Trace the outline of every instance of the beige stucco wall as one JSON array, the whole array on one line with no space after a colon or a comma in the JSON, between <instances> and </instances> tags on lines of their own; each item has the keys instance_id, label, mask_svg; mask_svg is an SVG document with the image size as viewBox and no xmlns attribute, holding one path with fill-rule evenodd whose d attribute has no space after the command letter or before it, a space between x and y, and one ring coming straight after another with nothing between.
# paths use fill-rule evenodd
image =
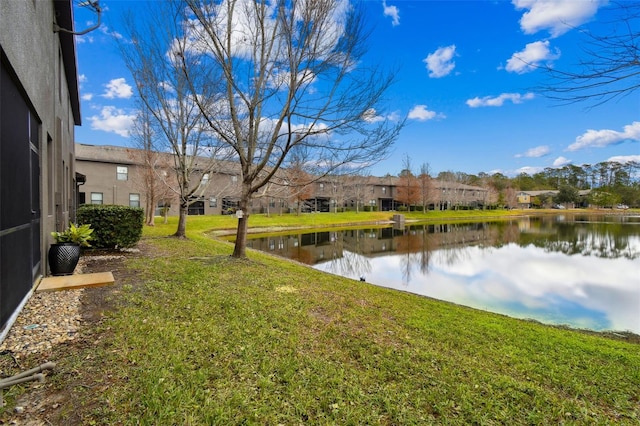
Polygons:
<instances>
[{"instance_id":1,"label":"beige stucco wall","mask_svg":"<svg viewBox=\"0 0 640 426\"><path fill-rule=\"evenodd\" d=\"M19 96L3 98L3 108L7 110L13 105L19 106L18 114L22 114L25 103L29 108L28 128L12 127L13 123L1 122L3 129L10 128L16 131L2 140L3 149L29 150L30 159L28 164L15 164L11 176L28 182L34 198L38 195L39 223L35 204L31 202L31 210L21 210L16 215L23 224L30 224L30 232L39 229L39 248L33 235L29 246L30 258L12 259L10 255L3 253L0 263L13 262L23 268L25 261L31 271L29 286L35 285L41 276L48 274L47 251L52 242L51 231L63 229L73 217L75 209L75 181L74 126L80 124L79 100L77 89L77 68L73 36L54 32L54 21L66 21L68 27L72 25L72 0L54 2L50 0L0 0L0 46L3 74L3 83ZM0 335L1 340L30 294L22 295L24 287L23 275L12 275L8 286L2 286L13 297L24 297L18 306L13 305L8 308L13 310ZM32 170L40 173L36 182L40 194L33 191ZM29 193L21 194L14 195L28 197ZM2 114L5 120L11 114ZM37 128L37 138L32 131ZM15 230L9 230L7 236Z\"/></svg>"},{"instance_id":2,"label":"beige stucco wall","mask_svg":"<svg viewBox=\"0 0 640 426\"><path fill-rule=\"evenodd\" d=\"M0 5L0 45L8 60L9 67L17 76L19 83L41 124L39 138L40 169L41 175L42 253L46 253L51 242L50 231L66 226L74 207L74 125L75 121L70 103L69 89L77 92L77 87L68 88L62 56L59 33L54 33L53 26L55 13L52 1L40 0L1 0Z\"/></svg>"}]
</instances>

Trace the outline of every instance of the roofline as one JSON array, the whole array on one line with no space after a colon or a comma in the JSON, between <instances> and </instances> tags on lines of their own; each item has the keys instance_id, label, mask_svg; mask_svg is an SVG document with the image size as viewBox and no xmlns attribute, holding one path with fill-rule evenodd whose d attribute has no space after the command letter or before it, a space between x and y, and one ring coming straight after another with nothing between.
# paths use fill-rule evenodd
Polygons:
<instances>
[{"instance_id":1,"label":"roofline","mask_svg":"<svg viewBox=\"0 0 640 426\"><path fill-rule=\"evenodd\" d=\"M75 125L80 126L81 124L80 104L78 84L78 74L77 60L74 35L63 31L57 33L60 41L65 73L70 99L71 107ZM73 15L72 0L54 0L55 18L57 25L63 28L69 29L73 29Z\"/></svg>"}]
</instances>

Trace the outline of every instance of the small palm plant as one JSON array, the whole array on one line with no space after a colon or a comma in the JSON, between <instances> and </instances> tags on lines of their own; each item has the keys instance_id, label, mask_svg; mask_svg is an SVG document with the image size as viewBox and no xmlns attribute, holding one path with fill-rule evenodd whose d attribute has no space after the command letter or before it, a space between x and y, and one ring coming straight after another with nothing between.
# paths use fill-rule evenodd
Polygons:
<instances>
[{"instance_id":1,"label":"small palm plant","mask_svg":"<svg viewBox=\"0 0 640 426\"><path fill-rule=\"evenodd\" d=\"M80 256L81 247L90 247L89 241L92 237L93 230L89 224L78 226L72 223L69 228L61 232L52 232L51 234L57 243L50 246L48 254L48 261L50 269L53 275L68 275L72 274L79 260Z\"/></svg>"},{"instance_id":2,"label":"small palm plant","mask_svg":"<svg viewBox=\"0 0 640 426\"><path fill-rule=\"evenodd\" d=\"M90 224L85 224L78 226L75 224L71 223L68 229L61 232L52 232L51 234L57 243L68 243L77 244L82 247L90 247L89 239L91 241L93 230Z\"/></svg>"}]
</instances>

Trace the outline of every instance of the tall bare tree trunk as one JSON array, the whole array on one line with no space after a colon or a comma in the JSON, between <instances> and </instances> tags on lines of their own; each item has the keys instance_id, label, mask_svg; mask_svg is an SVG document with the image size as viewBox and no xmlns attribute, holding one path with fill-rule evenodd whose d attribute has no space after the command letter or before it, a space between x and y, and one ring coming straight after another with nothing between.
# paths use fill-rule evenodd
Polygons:
<instances>
[{"instance_id":1,"label":"tall bare tree trunk","mask_svg":"<svg viewBox=\"0 0 640 426\"><path fill-rule=\"evenodd\" d=\"M249 204L249 197L244 190L239 204L239 208L242 213L238 220L237 231L236 239L234 249L232 256L238 258L242 258L246 257L246 239L248 227L248 222L249 216L247 207Z\"/></svg>"},{"instance_id":2,"label":"tall bare tree trunk","mask_svg":"<svg viewBox=\"0 0 640 426\"><path fill-rule=\"evenodd\" d=\"M156 198L155 191L153 187L153 182L151 182L151 186L150 188L149 195L146 201L146 206L147 226L155 226L155 210Z\"/></svg>"},{"instance_id":3,"label":"tall bare tree trunk","mask_svg":"<svg viewBox=\"0 0 640 426\"><path fill-rule=\"evenodd\" d=\"M180 203L179 219L178 226L176 232L173 236L182 238L186 238L186 226L188 211L188 204L186 201Z\"/></svg>"}]
</instances>

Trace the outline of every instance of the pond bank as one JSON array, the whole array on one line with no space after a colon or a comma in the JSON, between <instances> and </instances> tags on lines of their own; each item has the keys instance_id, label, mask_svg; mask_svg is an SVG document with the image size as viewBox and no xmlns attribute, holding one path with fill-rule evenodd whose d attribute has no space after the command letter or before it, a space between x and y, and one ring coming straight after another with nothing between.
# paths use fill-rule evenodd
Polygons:
<instances>
[{"instance_id":1,"label":"pond bank","mask_svg":"<svg viewBox=\"0 0 640 426\"><path fill-rule=\"evenodd\" d=\"M501 316L321 273L294 263L252 251L248 259L232 259L230 245L203 235L221 224L203 216L189 221L189 239L166 238L175 231L175 222L145 229L141 254L128 254L126 261L117 265L117 286L104 299L112 306L90 327L81 327L76 342L55 348L48 356L59 364L53 377L37 389L51 396L43 424L449 424L636 424L639 418L640 358L637 344ZM12 416L8 408L1 420L11 421ZM210 262L196 261L192 258L209 258ZM13 392L6 400L16 400Z\"/></svg>"}]
</instances>

